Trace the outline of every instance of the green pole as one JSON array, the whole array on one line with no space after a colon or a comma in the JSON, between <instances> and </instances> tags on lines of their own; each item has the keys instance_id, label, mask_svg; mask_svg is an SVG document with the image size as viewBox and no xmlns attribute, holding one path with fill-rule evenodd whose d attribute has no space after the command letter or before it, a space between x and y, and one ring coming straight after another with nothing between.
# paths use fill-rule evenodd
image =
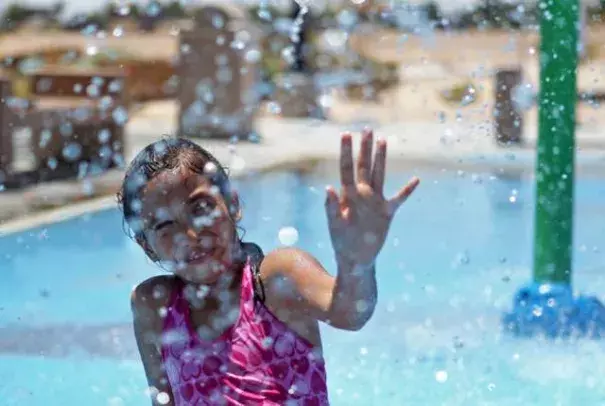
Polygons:
<instances>
[{"instance_id":1,"label":"green pole","mask_svg":"<svg viewBox=\"0 0 605 406\"><path fill-rule=\"evenodd\" d=\"M535 283L558 283L571 284L573 216L575 133L576 78L579 5L578 0L546 0L542 2L540 30L541 41L540 64L539 121L539 136L537 149L535 230L534 279Z\"/></svg>"}]
</instances>

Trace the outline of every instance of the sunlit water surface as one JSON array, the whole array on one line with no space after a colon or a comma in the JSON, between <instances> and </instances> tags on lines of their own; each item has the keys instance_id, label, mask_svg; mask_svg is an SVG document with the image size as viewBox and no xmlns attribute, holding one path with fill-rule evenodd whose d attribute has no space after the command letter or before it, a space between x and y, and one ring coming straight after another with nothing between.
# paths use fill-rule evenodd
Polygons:
<instances>
[{"instance_id":1,"label":"sunlit water surface","mask_svg":"<svg viewBox=\"0 0 605 406\"><path fill-rule=\"evenodd\" d=\"M397 217L378 263L380 302L373 320L357 334L323 328L331 402L335 405L572 405L605 405L605 348L600 342L560 343L517 340L500 334L499 317L510 305L514 290L530 279L532 232L533 189L531 180L442 171L421 173L423 184ZM118 211L111 210L0 238L0 405L146 405L145 380L130 327L129 291L137 282L160 271L146 261L140 249L124 235ZM244 201L246 238L259 243L266 251L279 245L279 229L295 226L301 236L297 244L313 253L334 271L324 212L324 184L337 181L322 175L300 176L290 172L249 178L237 184ZM600 246L605 228L605 181L596 177L577 181L575 256L575 288L601 296L605 291L605 255ZM391 173L387 189L392 191L407 179L409 173Z\"/></svg>"}]
</instances>

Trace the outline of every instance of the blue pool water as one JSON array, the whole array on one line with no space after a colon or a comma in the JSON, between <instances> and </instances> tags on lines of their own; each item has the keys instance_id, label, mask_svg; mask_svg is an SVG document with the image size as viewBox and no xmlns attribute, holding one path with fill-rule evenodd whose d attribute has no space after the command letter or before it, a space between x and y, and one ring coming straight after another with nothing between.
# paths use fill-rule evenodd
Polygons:
<instances>
[{"instance_id":1,"label":"blue pool water","mask_svg":"<svg viewBox=\"0 0 605 406\"><path fill-rule=\"evenodd\" d=\"M605 405L605 347L598 341L567 343L516 340L499 333L499 316L510 305L514 290L530 278L532 235L533 190L531 179L443 171L419 173L424 183L396 219L378 265L380 300L374 319L359 333L340 332L327 327L323 329L331 402L336 405ZM0 405L148 405L144 377L130 328L129 292L137 282L159 271L147 262L139 248L124 235L118 211L110 210L0 238ZM298 228L300 244L333 269L324 212L324 185L337 179L320 174L302 176L286 172L255 177L237 183L244 202L246 236L267 250L279 245L278 232L285 225ZM605 180L587 177L577 181L575 252L575 288L601 296L605 293L605 256L602 245L605 222ZM391 173L389 191L408 177L409 173Z\"/></svg>"}]
</instances>

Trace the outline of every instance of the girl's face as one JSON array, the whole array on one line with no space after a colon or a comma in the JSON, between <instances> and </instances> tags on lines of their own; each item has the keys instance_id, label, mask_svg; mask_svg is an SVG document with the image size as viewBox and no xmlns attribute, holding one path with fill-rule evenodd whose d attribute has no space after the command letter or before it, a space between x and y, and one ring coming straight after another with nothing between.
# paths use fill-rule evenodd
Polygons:
<instances>
[{"instance_id":1,"label":"girl's face","mask_svg":"<svg viewBox=\"0 0 605 406\"><path fill-rule=\"evenodd\" d=\"M141 200L144 232L148 249L154 252L160 262L166 265L178 276L192 283L209 284L216 282L219 275L231 268L238 255L239 243L237 239L235 224L239 219L237 198L234 192L230 202L225 201L218 188L210 183L207 177L182 169L162 173L150 181L144 189Z\"/></svg>"}]
</instances>

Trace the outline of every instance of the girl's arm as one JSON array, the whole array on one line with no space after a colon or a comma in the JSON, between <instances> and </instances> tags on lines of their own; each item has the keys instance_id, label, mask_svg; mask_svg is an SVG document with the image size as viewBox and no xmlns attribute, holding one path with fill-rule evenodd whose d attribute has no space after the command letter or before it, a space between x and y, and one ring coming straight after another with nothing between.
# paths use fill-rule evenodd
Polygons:
<instances>
[{"instance_id":1,"label":"girl's arm","mask_svg":"<svg viewBox=\"0 0 605 406\"><path fill-rule=\"evenodd\" d=\"M159 314L161 308L167 306L171 290L168 278L160 276L148 279L136 287L132 294L131 299L135 337L144 368L146 374L153 406L174 406L172 392L162 363L161 348L162 320ZM161 291L165 293L162 295L156 295Z\"/></svg>"},{"instance_id":2,"label":"girl's arm","mask_svg":"<svg viewBox=\"0 0 605 406\"><path fill-rule=\"evenodd\" d=\"M302 315L311 320L320 320L340 329L355 331L361 329L372 316L377 300L377 289L374 266L359 266L343 260L337 263L337 277L330 275L318 261L308 253L294 248L286 248L273 251L266 256L261 264L261 275L266 285L268 306L272 309L287 309L290 314L284 315L285 321L291 324ZM285 310L281 310L282 316Z\"/></svg>"}]
</instances>

